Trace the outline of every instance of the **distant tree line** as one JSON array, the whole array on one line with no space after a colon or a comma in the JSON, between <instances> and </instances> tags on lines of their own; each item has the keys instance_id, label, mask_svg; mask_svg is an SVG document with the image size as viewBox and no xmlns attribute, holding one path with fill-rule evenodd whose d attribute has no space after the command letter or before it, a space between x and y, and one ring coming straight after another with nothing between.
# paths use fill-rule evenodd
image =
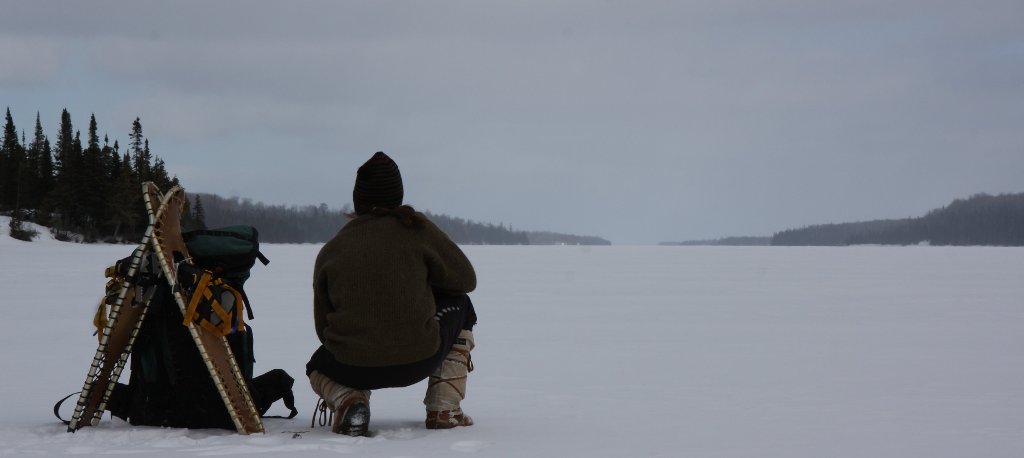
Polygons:
<instances>
[{"instance_id":1,"label":"distant tree line","mask_svg":"<svg viewBox=\"0 0 1024 458\"><path fill-rule=\"evenodd\" d=\"M526 234L530 245L611 245L610 241L600 237L558 233L546 231L527 231Z\"/></svg>"},{"instance_id":2,"label":"distant tree line","mask_svg":"<svg viewBox=\"0 0 1024 458\"><path fill-rule=\"evenodd\" d=\"M206 225L210 227L220 227L241 224L250 225L258 229L260 241L272 243L313 243L324 242L333 236L349 220L345 215L350 211L347 207L339 210L329 208L326 204L303 206L287 206L267 205L247 199L241 199L237 197L225 198L214 194L200 193L193 196L202 204Z\"/></svg>"},{"instance_id":3,"label":"distant tree line","mask_svg":"<svg viewBox=\"0 0 1024 458\"><path fill-rule=\"evenodd\" d=\"M899 220L876 220L864 222L844 223L832 223L808 226L803 228L785 230L774 234L771 238L771 245L784 246L840 246L849 245L853 237L862 234L882 231L905 224L909 219Z\"/></svg>"},{"instance_id":4,"label":"distant tree line","mask_svg":"<svg viewBox=\"0 0 1024 458\"><path fill-rule=\"evenodd\" d=\"M838 246L857 244L876 244L907 245L923 243L934 245L965 245L1024 246L1024 193L996 195L979 194L966 199L957 199L947 206L931 211L922 217L892 220L882 220L854 223L819 225L779 232L772 237L772 245L801 245Z\"/></svg>"},{"instance_id":5,"label":"distant tree line","mask_svg":"<svg viewBox=\"0 0 1024 458\"><path fill-rule=\"evenodd\" d=\"M347 205L340 209L331 209L326 204L303 206L268 205L237 197L225 198L214 194L200 193L195 195L197 209L202 208L204 219L209 227L218 227L239 224L253 225L259 232L261 241L271 243L323 243L335 235L350 219L351 207ZM425 215L456 242L462 244L514 245L566 243L570 244L611 244L606 240L595 237L515 230L502 224L482 223L425 211Z\"/></svg>"},{"instance_id":6,"label":"distant tree line","mask_svg":"<svg viewBox=\"0 0 1024 458\"><path fill-rule=\"evenodd\" d=\"M151 153L148 139L144 137L140 120L136 118L132 125L127 147L123 153L117 140L111 144L107 134L100 138L95 116L91 116L84 143L79 131L74 129L69 112L63 109L54 143L46 136L38 112L32 136L28 138L22 130L20 136L8 107L0 150L0 212L11 214L12 235L28 235L21 226L23 221L31 221L49 227L58 239L69 239L76 233L86 242L139 240L148 220L141 194L141 182L154 181L164 190L179 181L169 177L163 160ZM186 212L187 223L191 223L192 212Z\"/></svg>"},{"instance_id":7,"label":"distant tree line","mask_svg":"<svg viewBox=\"0 0 1024 458\"><path fill-rule=\"evenodd\" d=\"M518 231L501 224L497 225L472 221L443 214L435 214L425 210L425 215L454 241L461 244L496 245L530 245L528 234L524 231Z\"/></svg>"},{"instance_id":8,"label":"distant tree line","mask_svg":"<svg viewBox=\"0 0 1024 458\"><path fill-rule=\"evenodd\" d=\"M424 214L441 229L446 232L453 241L462 244L493 245L611 245L611 241L595 236L585 236L544 231L536 231L516 230L503 224L482 223L425 211Z\"/></svg>"}]
</instances>

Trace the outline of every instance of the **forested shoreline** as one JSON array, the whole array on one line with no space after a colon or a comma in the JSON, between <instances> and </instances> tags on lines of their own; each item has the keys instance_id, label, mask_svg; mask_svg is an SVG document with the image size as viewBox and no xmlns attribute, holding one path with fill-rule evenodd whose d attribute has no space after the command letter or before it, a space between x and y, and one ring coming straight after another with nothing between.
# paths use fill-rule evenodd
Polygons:
<instances>
[{"instance_id":1,"label":"forested shoreline","mask_svg":"<svg viewBox=\"0 0 1024 458\"><path fill-rule=\"evenodd\" d=\"M152 152L138 116L131 124L126 147L100 132L95 116L91 114L84 141L81 131L74 128L71 115L66 109L62 110L58 128L52 144L38 111L31 136L18 129L9 108L6 112L0 155L0 213L10 215L10 235L18 239L31 240L36 234L23 223L32 222L48 228L57 239L84 242L134 243L140 239L148 221L141 194L141 183L151 180L164 190L180 183L176 176L169 176L164 161ZM262 241L274 243L321 243L333 236L348 220L349 208L331 209L325 204L314 206L273 206L235 197L225 198L212 194L190 194L182 215L183 230L239 224L251 225L259 229ZM441 214L424 213L457 243L515 245L538 244L567 244L606 245L611 243L599 237L516 230L502 224L481 223Z\"/></svg>"},{"instance_id":2,"label":"forested shoreline","mask_svg":"<svg viewBox=\"0 0 1024 458\"><path fill-rule=\"evenodd\" d=\"M817 225L783 231L773 235L771 244L778 246L839 246L865 244L898 245L910 245L919 244L942 245L1024 246L1024 193L994 195L978 194L965 199L958 199L946 206L929 212L922 217L849 223Z\"/></svg>"}]
</instances>

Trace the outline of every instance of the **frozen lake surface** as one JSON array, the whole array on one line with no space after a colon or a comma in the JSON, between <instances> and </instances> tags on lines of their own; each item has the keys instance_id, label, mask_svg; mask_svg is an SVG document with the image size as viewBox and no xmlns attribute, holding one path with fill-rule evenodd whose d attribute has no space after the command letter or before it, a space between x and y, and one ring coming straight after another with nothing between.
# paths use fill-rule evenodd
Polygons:
<instances>
[{"instance_id":1,"label":"frozen lake surface","mask_svg":"<svg viewBox=\"0 0 1024 458\"><path fill-rule=\"evenodd\" d=\"M315 399L302 372L317 343L312 327L311 270L319 245L265 245L262 250L272 261L268 268L257 264L246 287L255 311L256 373L281 367L296 378L297 419L266 419L267 434L245 437L229 431L134 427L106 416L99 426L69 435L50 413L54 401L80 388L95 350L91 318L104 287L103 268L132 251L130 246L68 244L45 239L27 244L8 238L5 218L0 233L0 339L3 368L0 386L0 456L132 454L137 456L216 455L366 456L641 457L1022 457L1024 448L1024 250L1015 248L873 247L821 248L741 247L463 247L478 270L480 285L472 296L480 316L465 408L478 425L449 431L428 431L422 428L424 385L375 392L371 402L373 438L349 438L309 424ZM279 404L270 413L287 413Z\"/></svg>"}]
</instances>

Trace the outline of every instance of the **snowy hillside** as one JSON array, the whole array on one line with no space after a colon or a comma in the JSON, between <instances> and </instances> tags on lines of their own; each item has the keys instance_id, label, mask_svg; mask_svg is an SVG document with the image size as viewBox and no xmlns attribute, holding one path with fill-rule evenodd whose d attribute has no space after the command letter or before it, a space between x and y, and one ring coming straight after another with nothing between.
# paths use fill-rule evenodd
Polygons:
<instances>
[{"instance_id":1,"label":"snowy hillside","mask_svg":"<svg viewBox=\"0 0 1024 458\"><path fill-rule=\"evenodd\" d=\"M45 236L30 244L8 238L6 219L0 223L0 342L4 369L0 386L0 456L129 454L133 456L211 455L324 456L339 454L373 457L485 456L490 457L900 457L1024 457L1024 253L1013 248L861 247L844 248L624 247L465 247L478 270L481 285L473 297L481 316L466 408L478 425L449 431L423 430L422 386L373 393L371 438L350 438L309 426L315 398L302 375L304 364L316 346L311 314L311 269L318 245L266 245L269 267L256 266L246 289L254 303L257 373L280 367L296 377L297 419L266 419L267 434L246 437L222 430L191 430L133 427L106 416L100 426L69 435L50 413L54 401L80 388L96 347L90 319L103 288L102 268L131 251L129 246L60 243Z\"/></svg>"}]
</instances>

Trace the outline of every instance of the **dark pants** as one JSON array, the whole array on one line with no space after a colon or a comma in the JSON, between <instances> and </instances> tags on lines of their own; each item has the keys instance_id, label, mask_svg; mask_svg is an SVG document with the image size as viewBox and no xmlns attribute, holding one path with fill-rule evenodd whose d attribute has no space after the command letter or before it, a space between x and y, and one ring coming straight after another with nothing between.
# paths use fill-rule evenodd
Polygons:
<instances>
[{"instance_id":1,"label":"dark pants","mask_svg":"<svg viewBox=\"0 0 1024 458\"><path fill-rule=\"evenodd\" d=\"M435 294L441 342L438 351L429 358L411 363L392 366L376 367L353 366L338 362L330 352L322 345L316 350L306 367L306 375L315 370L325 375L336 382L348 387L363 390L410 386L430 376L442 363L463 329L471 330L476 323L477 319L473 304L467 295L447 295Z\"/></svg>"}]
</instances>

